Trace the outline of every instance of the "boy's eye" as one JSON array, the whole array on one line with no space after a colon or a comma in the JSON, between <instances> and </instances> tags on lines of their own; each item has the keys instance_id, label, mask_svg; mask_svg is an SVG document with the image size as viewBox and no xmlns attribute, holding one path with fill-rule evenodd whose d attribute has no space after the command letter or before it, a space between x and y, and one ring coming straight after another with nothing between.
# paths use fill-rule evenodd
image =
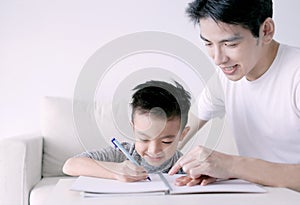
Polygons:
<instances>
[{"instance_id":1,"label":"boy's eye","mask_svg":"<svg viewBox=\"0 0 300 205\"><path fill-rule=\"evenodd\" d=\"M163 144L169 144L173 143L173 141L162 141Z\"/></svg>"}]
</instances>

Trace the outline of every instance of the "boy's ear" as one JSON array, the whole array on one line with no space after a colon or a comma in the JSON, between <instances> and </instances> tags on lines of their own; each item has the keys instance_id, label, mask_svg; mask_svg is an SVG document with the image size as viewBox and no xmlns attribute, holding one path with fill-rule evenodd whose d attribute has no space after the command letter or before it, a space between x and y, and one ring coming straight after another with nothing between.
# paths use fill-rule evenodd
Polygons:
<instances>
[{"instance_id":1,"label":"boy's ear","mask_svg":"<svg viewBox=\"0 0 300 205\"><path fill-rule=\"evenodd\" d=\"M187 135L190 129L190 127L188 126L186 127L185 127L181 134L180 139L181 142Z\"/></svg>"}]
</instances>

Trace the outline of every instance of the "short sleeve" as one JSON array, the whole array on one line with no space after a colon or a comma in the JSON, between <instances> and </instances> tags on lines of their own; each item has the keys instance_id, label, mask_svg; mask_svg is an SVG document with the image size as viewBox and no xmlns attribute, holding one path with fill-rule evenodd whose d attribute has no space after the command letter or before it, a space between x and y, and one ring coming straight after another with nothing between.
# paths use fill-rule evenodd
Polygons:
<instances>
[{"instance_id":1,"label":"short sleeve","mask_svg":"<svg viewBox=\"0 0 300 205\"><path fill-rule=\"evenodd\" d=\"M112 162L116 162L118 163L122 162L126 160L126 156L119 150L113 147L107 147L100 150L88 151L86 151L73 157L86 157L100 161ZM123 145L127 150L129 146L130 148L130 145L126 143L124 144L123 142Z\"/></svg>"},{"instance_id":2,"label":"short sleeve","mask_svg":"<svg viewBox=\"0 0 300 205\"><path fill-rule=\"evenodd\" d=\"M217 75L214 75L212 79L209 81L207 85L202 92L198 101L198 113L197 115L200 119L208 121L209 120L216 117L222 117L225 115L224 94L220 81Z\"/></svg>"},{"instance_id":3,"label":"short sleeve","mask_svg":"<svg viewBox=\"0 0 300 205\"><path fill-rule=\"evenodd\" d=\"M295 87L294 96L293 95L294 103L295 111L298 117L300 118L300 79L299 79Z\"/></svg>"}]
</instances>

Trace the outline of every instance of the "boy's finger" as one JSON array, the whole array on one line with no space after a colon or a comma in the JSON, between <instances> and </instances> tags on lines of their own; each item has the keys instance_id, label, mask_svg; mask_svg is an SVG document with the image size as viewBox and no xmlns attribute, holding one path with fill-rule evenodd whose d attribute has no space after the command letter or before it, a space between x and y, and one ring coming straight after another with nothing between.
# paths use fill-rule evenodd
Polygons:
<instances>
[{"instance_id":1,"label":"boy's finger","mask_svg":"<svg viewBox=\"0 0 300 205\"><path fill-rule=\"evenodd\" d=\"M202 180L201 185L205 186L206 185L212 183L216 181L216 178L209 177L205 179L203 179L203 182Z\"/></svg>"}]
</instances>

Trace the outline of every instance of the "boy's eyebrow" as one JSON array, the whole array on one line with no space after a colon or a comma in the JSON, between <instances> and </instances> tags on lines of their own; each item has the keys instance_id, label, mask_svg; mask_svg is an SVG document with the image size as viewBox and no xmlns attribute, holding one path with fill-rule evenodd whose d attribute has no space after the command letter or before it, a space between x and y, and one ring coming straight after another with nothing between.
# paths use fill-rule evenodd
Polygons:
<instances>
[{"instance_id":1,"label":"boy's eyebrow","mask_svg":"<svg viewBox=\"0 0 300 205\"><path fill-rule=\"evenodd\" d=\"M219 40L219 43L230 42L236 41L242 39L243 37L237 34L238 35L235 35L229 38L221 40L220 42ZM204 41L209 42L211 41L207 39L200 34L200 38Z\"/></svg>"},{"instance_id":2,"label":"boy's eyebrow","mask_svg":"<svg viewBox=\"0 0 300 205\"><path fill-rule=\"evenodd\" d=\"M154 137L152 137L143 132L139 131L137 131L137 133L142 135L145 136L150 139ZM175 135L168 135L160 137L160 139L169 138L174 138L177 136Z\"/></svg>"},{"instance_id":3,"label":"boy's eyebrow","mask_svg":"<svg viewBox=\"0 0 300 205\"><path fill-rule=\"evenodd\" d=\"M176 135L166 135L168 136L164 136L159 139L166 139L164 138L172 139L176 137Z\"/></svg>"},{"instance_id":4,"label":"boy's eyebrow","mask_svg":"<svg viewBox=\"0 0 300 205\"><path fill-rule=\"evenodd\" d=\"M148 138L152 138L150 136L143 132L139 131L136 132L139 134L145 136Z\"/></svg>"}]
</instances>

